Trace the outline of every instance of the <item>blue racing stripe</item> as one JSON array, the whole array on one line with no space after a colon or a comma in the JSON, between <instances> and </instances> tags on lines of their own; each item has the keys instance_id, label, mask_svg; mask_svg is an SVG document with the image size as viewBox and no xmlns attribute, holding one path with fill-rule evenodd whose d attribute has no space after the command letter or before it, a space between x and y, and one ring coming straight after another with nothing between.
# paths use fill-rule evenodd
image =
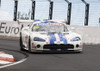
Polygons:
<instances>
[{"instance_id":1,"label":"blue racing stripe","mask_svg":"<svg viewBox=\"0 0 100 71\"><path fill-rule=\"evenodd\" d=\"M65 45L66 43L67 45L67 39L63 37L65 36L61 33L58 33L58 35L60 39L60 41L63 41Z\"/></svg>"},{"instance_id":2,"label":"blue racing stripe","mask_svg":"<svg viewBox=\"0 0 100 71\"><path fill-rule=\"evenodd\" d=\"M60 41L63 41L65 45L66 43L67 45L67 40L68 39L64 38L64 34L60 33L58 35L60 39ZM61 51L66 51L67 49L66 48L62 48Z\"/></svg>"},{"instance_id":3,"label":"blue racing stripe","mask_svg":"<svg viewBox=\"0 0 100 71\"><path fill-rule=\"evenodd\" d=\"M54 42L56 41L56 37L55 37L54 33L49 33L48 36L49 36L50 44L56 44Z\"/></svg>"},{"instance_id":4,"label":"blue racing stripe","mask_svg":"<svg viewBox=\"0 0 100 71\"><path fill-rule=\"evenodd\" d=\"M56 38L54 33L49 33L48 36L49 36L50 44L56 44L54 43L56 40ZM57 49L49 49L52 51L57 51Z\"/></svg>"}]
</instances>

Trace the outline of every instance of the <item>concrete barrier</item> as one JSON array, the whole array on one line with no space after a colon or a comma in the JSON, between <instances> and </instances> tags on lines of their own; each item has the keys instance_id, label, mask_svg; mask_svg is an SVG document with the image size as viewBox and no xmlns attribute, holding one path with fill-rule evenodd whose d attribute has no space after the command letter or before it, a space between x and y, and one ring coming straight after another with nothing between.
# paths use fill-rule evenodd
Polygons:
<instances>
[{"instance_id":1,"label":"concrete barrier","mask_svg":"<svg viewBox=\"0 0 100 71\"><path fill-rule=\"evenodd\" d=\"M83 43L88 44L100 44L100 26L69 26L70 30L74 32L76 32L82 35L83 41Z\"/></svg>"},{"instance_id":2,"label":"concrete barrier","mask_svg":"<svg viewBox=\"0 0 100 71\"><path fill-rule=\"evenodd\" d=\"M100 44L100 27L98 26L67 26L71 31L81 34L83 39L83 43L88 44ZM1 21L0 24L0 35L3 36L15 37L19 37L20 29L21 31L22 26L29 26L27 25L32 24L32 21L22 22L18 23L20 22L12 22L14 21L10 22L12 21L7 21L5 22Z\"/></svg>"},{"instance_id":3,"label":"concrete barrier","mask_svg":"<svg viewBox=\"0 0 100 71\"><path fill-rule=\"evenodd\" d=\"M0 21L0 35L3 36L15 37L19 37L19 35L21 28L27 26L33 22L28 21L26 22L21 21L23 22L16 21L18 22L10 21L5 21L7 22Z\"/></svg>"},{"instance_id":4,"label":"concrete barrier","mask_svg":"<svg viewBox=\"0 0 100 71\"><path fill-rule=\"evenodd\" d=\"M14 37L19 36L19 35L20 27L19 29L20 25L16 22L11 21L13 22L6 21L6 22L1 21L0 24L0 35L5 36L16 36Z\"/></svg>"}]
</instances>

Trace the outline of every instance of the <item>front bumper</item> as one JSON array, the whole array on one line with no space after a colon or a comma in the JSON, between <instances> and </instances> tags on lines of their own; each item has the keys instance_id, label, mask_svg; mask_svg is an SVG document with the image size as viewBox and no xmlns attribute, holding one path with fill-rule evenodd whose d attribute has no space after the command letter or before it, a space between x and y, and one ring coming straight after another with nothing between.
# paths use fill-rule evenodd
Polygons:
<instances>
[{"instance_id":1,"label":"front bumper","mask_svg":"<svg viewBox=\"0 0 100 71\"><path fill-rule=\"evenodd\" d=\"M73 49L75 47L73 45L69 44L47 44L43 46L43 49L67 49L65 50L69 49Z\"/></svg>"},{"instance_id":2,"label":"front bumper","mask_svg":"<svg viewBox=\"0 0 100 71\"><path fill-rule=\"evenodd\" d=\"M32 50L36 52L41 51L82 51L82 47L83 48L82 44L77 44L79 43L73 44L47 44L44 42L32 42ZM36 47L39 46L41 47ZM35 47L35 48L34 49L34 47Z\"/></svg>"}]
</instances>

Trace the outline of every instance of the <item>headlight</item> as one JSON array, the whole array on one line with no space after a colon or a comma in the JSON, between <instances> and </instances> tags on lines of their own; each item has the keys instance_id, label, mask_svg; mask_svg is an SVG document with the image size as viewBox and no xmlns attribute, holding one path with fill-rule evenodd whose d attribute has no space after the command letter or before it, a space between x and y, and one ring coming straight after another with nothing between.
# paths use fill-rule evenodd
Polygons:
<instances>
[{"instance_id":1,"label":"headlight","mask_svg":"<svg viewBox=\"0 0 100 71\"><path fill-rule=\"evenodd\" d=\"M82 40L78 37L74 37L76 38L71 39L71 41L78 41Z\"/></svg>"},{"instance_id":2,"label":"headlight","mask_svg":"<svg viewBox=\"0 0 100 71\"><path fill-rule=\"evenodd\" d=\"M36 41L46 41L44 39L36 37L35 36L33 40Z\"/></svg>"}]
</instances>

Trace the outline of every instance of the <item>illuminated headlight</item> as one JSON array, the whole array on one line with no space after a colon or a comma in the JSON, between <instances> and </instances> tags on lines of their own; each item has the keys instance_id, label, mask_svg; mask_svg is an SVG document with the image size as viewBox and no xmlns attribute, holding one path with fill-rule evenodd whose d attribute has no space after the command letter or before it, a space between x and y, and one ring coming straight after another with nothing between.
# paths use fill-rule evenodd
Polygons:
<instances>
[{"instance_id":1,"label":"illuminated headlight","mask_svg":"<svg viewBox=\"0 0 100 71\"><path fill-rule=\"evenodd\" d=\"M38 37L34 37L34 39L32 40L37 41L46 41L43 39Z\"/></svg>"},{"instance_id":2,"label":"illuminated headlight","mask_svg":"<svg viewBox=\"0 0 100 71\"><path fill-rule=\"evenodd\" d=\"M73 42L74 41L78 41L82 40L78 37L76 37L70 40Z\"/></svg>"}]
</instances>

